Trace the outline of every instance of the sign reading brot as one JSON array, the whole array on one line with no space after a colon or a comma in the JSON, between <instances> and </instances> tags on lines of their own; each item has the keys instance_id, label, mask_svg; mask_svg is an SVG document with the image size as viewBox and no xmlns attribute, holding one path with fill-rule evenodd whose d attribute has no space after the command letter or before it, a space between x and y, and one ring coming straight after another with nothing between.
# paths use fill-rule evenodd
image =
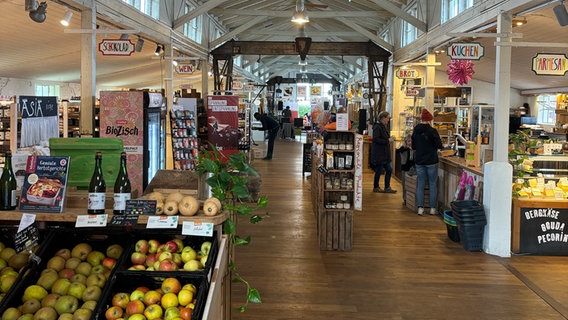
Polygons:
<instances>
[{"instance_id":1,"label":"sign reading brot","mask_svg":"<svg viewBox=\"0 0 568 320\"><path fill-rule=\"evenodd\" d=\"M568 221L568 208L520 208L520 253L528 253L558 255L568 255L568 232L566 232L566 228Z\"/></svg>"}]
</instances>

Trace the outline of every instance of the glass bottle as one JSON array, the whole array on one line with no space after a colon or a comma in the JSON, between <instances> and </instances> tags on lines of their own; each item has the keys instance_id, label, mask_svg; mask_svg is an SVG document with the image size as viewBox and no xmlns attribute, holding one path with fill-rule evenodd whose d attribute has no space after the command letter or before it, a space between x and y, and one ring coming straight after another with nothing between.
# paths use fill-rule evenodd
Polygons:
<instances>
[{"instance_id":1,"label":"glass bottle","mask_svg":"<svg viewBox=\"0 0 568 320\"><path fill-rule=\"evenodd\" d=\"M113 200L114 198L113 214L124 214L126 207L126 201L131 199L131 184L128 176L127 167L127 160L126 153L122 151L120 159L120 168L114 186L114 193Z\"/></svg>"},{"instance_id":2,"label":"glass bottle","mask_svg":"<svg viewBox=\"0 0 568 320\"><path fill-rule=\"evenodd\" d=\"M4 169L0 178L0 192L1 196L0 201L0 210L13 210L17 207L16 191L17 185L14 173L12 167L12 155L9 151L5 155L5 160Z\"/></svg>"},{"instance_id":3,"label":"glass bottle","mask_svg":"<svg viewBox=\"0 0 568 320\"><path fill-rule=\"evenodd\" d=\"M105 212L106 188L106 184L103 176L102 165L102 152L97 152L95 156L95 166L93 174L89 185L88 192L88 210L87 210L89 214L100 214Z\"/></svg>"}]
</instances>

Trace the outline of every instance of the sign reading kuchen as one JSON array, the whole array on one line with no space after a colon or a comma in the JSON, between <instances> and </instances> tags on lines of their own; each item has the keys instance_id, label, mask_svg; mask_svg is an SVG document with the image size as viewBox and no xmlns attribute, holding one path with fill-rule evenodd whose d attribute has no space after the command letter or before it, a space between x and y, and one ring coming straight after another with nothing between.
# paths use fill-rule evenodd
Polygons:
<instances>
[{"instance_id":1,"label":"sign reading kuchen","mask_svg":"<svg viewBox=\"0 0 568 320\"><path fill-rule=\"evenodd\" d=\"M484 54L484 47L480 43L474 42L459 42L457 43L451 43L448 47L446 52L449 57L454 60L479 60Z\"/></svg>"},{"instance_id":2,"label":"sign reading kuchen","mask_svg":"<svg viewBox=\"0 0 568 320\"><path fill-rule=\"evenodd\" d=\"M563 76L568 70L567 62L568 59L565 54L543 54L539 53L533 58L532 63L532 69L536 75L542 75Z\"/></svg>"},{"instance_id":3,"label":"sign reading kuchen","mask_svg":"<svg viewBox=\"0 0 568 320\"><path fill-rule=\"evenodd\" d=\"M419 75L418 71L414 69L405 68L401 68L397 70L396 73L397 78L402 79L414 79L419 77Z\"/></svg>"},{"instance_id":4,"label":"sign reading kuchen","mask_svg":"<svg viewBox=\"0 0 568 320\"><path fill-rule=\"evenodd\" d=\"M135 50L135 45L128 39L103 39L99 44L99 50L103 55L110 56L130 56Z\"/></svg>"}]
</instances>

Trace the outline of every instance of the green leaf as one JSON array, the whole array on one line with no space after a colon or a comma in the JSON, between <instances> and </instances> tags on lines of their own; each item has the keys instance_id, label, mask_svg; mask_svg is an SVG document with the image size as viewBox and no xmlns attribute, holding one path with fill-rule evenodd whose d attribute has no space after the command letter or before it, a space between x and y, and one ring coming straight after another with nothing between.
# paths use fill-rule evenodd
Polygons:
<instances>
[{"instance_id":1,"label":"green leaf","mask_svg":"<svg viewBox=\"0 0 568 320\"><path fill-rule=\"evenodd\" d=\"M234 239L234 245L246 245L250 243L250 236L245 239L242 238L238 236L235 236Z\"/></svg>"},{"instance_id":2,"label":"green leaf","mask_svg":"<svg viewBox=\"0 0 568 320\"><path fill-rule=\"evenodd\" d=\"M258 290L254 289L255 288L250 288L248 292L247 299L249 302L256 303L262 303L262 301L259 293Z\"/></svg>"},{"instance_id":3,"label":"green leaf","mask_svg":"<svg viewBox=\"0 0 568 320\"><path fill-rule=\"evenodd\" d=\"M257 206L260 208L265 208L267 206L268 202L268 197L266 196L261 196L257 201Z\"/></svg>"},{"instance_id":4,"label":"green leaf","mask_svg":"<svg viewBox=\"0 0 568 320\"><path fill-rule=\"evenodd\" d=\"M236 230L236 226L233 220L230 219L226 219L224 223L224 233L232 235L235 234Z\"/></svg>"},{"instance_id":5,"label":"green leaf","mask_svg":"<svg viewBox=\"0 0 568 320\"><path fill-rule=\"evenodd\" d=\"M242 313L247 311L248 307L245 305L238 307L238 311Z\"/></svg>"},{"instance_id":6,"label":"green leaf","mask_svg":"<svg viewBox=\"0 0 568 320\"><path fill-rule=\"evenodd\" d=\"M234 210L240 215L246 215L250 214L254 211L253 208L250 207L245 204L241 204L241 205L235 207Z\"/></svg>"},{"instance_id":7,"label":"green leaf","mask_svg":"<svg viewBox=\"0 0 568 320\"><path fill-rule=\"evenodd\" d=\"M239 277L236 277L232 279L232 282L235 283L244 283L243 279Z\"/></svg>"},{"instance_id":8,"label":"green leaf","mask_svg":"<svg viewBox=\"0 0 568 320\"><path fill-rule=\"evenodd\" d=\"M251 224L256 224L262 221L264 219L260 216L258 215L254 215L252 216L251 216L249 220Z\"/></svg>"},{"instance_id":9,"label":"green leaf","mask_svg":"<svg viewBox=\"0 0 568 320\"><path fill-rule=\"evenodd\" d=\"M248 198L249 196L249 194L247 186L243 185L234 185L231 191L234 195L235 197L240 198Z\"/></svg>"}]
</instances>

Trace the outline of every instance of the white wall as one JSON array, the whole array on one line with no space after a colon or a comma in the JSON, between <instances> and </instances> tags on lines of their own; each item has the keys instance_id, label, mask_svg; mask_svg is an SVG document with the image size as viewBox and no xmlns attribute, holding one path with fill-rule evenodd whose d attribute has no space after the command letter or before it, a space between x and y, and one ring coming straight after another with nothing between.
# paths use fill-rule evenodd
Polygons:
<instances>
[{"instance_id":1,"label":"white wall","mask_svg":"<svg viewBox=\"0 0 568 320\"><path fill-rule=\"evenodd\" d=\"M80 84L74 83L69 83L45 81L27 80L23 79L9 78L0 78L0 95L6 96L35 95L35 85L60 85L60 99L68 99L74 96L80 96Z\"/></svg>"}]
</instances>

